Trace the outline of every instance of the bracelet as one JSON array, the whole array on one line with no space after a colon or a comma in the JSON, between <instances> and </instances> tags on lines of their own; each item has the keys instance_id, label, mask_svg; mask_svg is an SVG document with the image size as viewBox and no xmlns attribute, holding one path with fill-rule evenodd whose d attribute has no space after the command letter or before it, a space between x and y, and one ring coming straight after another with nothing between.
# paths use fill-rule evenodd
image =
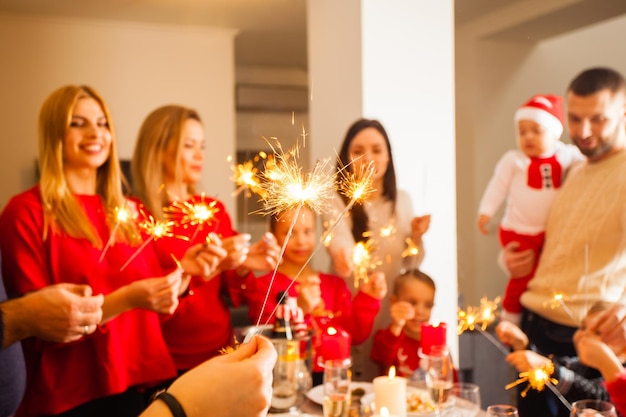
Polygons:
<instances>
[{"instance_id":1,"label":"bracelet","mask_svg":"<svg viewBox=\"0 0 626 417\"><path fill-rule=\"evenodd\" d=\"M166 391L162 391L155 396L155 400L162 400L167 406L174 417L187 417L185 412L181 405L175 397L171 394Z\"/></svg>"}]
</instances>

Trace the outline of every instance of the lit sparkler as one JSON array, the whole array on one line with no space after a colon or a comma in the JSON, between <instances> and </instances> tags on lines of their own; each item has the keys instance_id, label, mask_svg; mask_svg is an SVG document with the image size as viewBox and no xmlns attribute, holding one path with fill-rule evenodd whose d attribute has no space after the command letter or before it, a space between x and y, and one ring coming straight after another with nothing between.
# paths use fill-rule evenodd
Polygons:
<instances>
[{"instance_id":1,"label":"lit sparkler","mask_svg":"<svg viewBox=\"0 0 626 417\"><path fill-rule=\"evenodd\" d=\"M369 272L381 264L381 262L372 258L371 252L373 240L369 240L365 242L358 242L355 246L353 253L352 259L354 266L354 287L358 289L361 282L366 283L369 281Z\"/></svg>"},{"instance_id":2,"label":"lit sparkler","mask_svg":"<svg viewBox=\"0 0 626 417\"><path fill-rule=\"evenodd\" d=\"M578 322L570 308L567 306L566 302L568 298L563 292L557 291L553 293L552 299L546 302L545 304L552 309L562 308L567 315L575 322Z\"/></svg>"},{"instance_id":3,"label":"lit sparkler","mask_svg":"<svg viewBox=\"0 0 626 417\"><path fill-rule=\"evenodd\" d=\"M266 166L263 176L263 187L265 191L263 198L264 207L263 212L270 215L276 215L291 209L295 210L291 223L285 238L264 299L256 325L258 326L264 311L277 271L296 222L303 206L305 205L318 214L325 210L333 197L334 189L334 177L327 167L328 160L321 161L316 164L312 172L304 174L302 168L299 164L299 149L297 145L288 152L284 152L277 139L274 146L268 141L274 153L274 164L270 167ZM247 336L246 341L255 333L250 331ZM310 260L315 252L315 250L309 259Z\"/></svg>"},{"instance_id":4,"label":"lit sparkler","mask_svg":"<svg viewBox=\"0 0 626 417\"><path fill-rule=\"evenodd\" d=\"M173 221L161 220L157 220L149 214L146 219L139 223L139 228L145 232L149 236L122 266L119 271L124 270L152 240L157 240L164 237L174 237L183 240L189 241L189 238L185 236L174 235L172 231Z\"/></svg>"},{"instance_id":5,"label":"lit sparkler","mask_svg":"<svg viewBox=\"0 0 626 417\"><path fill-rule=\"evenodd\" d=\"M124 207L115 207L114 212L114 216L116 220L114 227L111 231L110 236L101 254L99 259L99 263L101 263L106 253L113 242L114 239L120 224L124 224L131 220L135 220L135 217L127 207L123 206Z\"/></svg>"},{"instance_id":6,"label":"lit sparkler","mask_svg":"<svg viewBox=\"0 0 626 417\"><path fill-rule=\"evenodd\" d=\"M163 209L165 219L173 223L168 226L176 225L181 226L185 229L192 226L197 226L193 235L189 240L193 242L196 236L204 225L209 225L214 219L219 210L216 199L209 202L205 201L205 197L202 193L200 200L195 202L187 201L175 201L169 206Z\"/></svg>"},{"instance_id":7,"label":"lit sparkler","mask_svg":"<svg viewBox=\"0 0 626 417\"><path fill-rule=\"evenodd\" d=\"M484 296L481 300L481 307L469 306L466 310L458 309L457 317L458 321L457 328L457 334L460 335L466 331L477 331L481 334L505 355L509 355L509 350L493 336L486 331L488 327L495 319L495 312L500 298L496 298L494 301L490 301Z\"/></svg>"},{"instance_id":8,"label":"lit sparkler","mask_svg":"<svg viewBox=\"0 0 626 417\"><path fill-rule=\"evenodd\" d=\"M232 195L237 195L245 190L247 198L251 197L251 193L257 194L263 198L265 191L262 186L258 170L254 164L256 158L266 158L266 154L264 152L260 152L253 160L249 160L231 167L233 171L232 179L238 187Z\"/></svg>"},{"instance_id":9,"label":"lit sparkler","mask_svg":"<svg viewBox=\"0 0 626 417\"><path fill-rule=\"evenodd\" d=\"M507 390L523 383L527 382L528 384L524 390L519 394L523 397L525 397L530 389L534 389L538 391L543 391L547 386L571 412L572 407L570 403L565 399L555 386L559 381L551 377L554 372L554 364L550 362L542 367L531 369L528 371L519 373L519 379L505 386Z\"/></svg>"}]
</instances>

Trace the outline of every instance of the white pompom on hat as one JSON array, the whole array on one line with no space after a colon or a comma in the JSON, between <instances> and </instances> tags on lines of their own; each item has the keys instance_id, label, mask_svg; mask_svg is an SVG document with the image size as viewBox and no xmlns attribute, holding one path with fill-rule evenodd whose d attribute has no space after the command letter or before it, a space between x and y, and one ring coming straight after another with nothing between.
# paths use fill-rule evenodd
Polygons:
<instances>
[{"instance_id":1,"label":"white pompom on hat","mask_svg":"<svg viewBox=\"0 0 626 417\"><path fill-rule=\"evenodd\" d=\"M516 124L520 120L531 120L539 124L545 129L556 136L559 139L563 132L564 117L563 102L562 97L557 95L535 95L532 98L516 111L514 118Z\"/></svg>"}]
</instances>

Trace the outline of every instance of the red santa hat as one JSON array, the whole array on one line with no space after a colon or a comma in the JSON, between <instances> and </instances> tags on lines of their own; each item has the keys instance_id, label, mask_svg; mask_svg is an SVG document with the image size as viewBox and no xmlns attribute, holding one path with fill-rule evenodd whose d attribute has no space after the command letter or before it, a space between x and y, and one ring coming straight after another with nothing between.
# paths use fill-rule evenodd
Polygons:
<instances>
[{"instance_id":1,"label":"red santa hat","mask_svg":"<svg viewBox=\"0 0 626 417\"><path fill-rule=\"evenodd\" d=\"M541 125L544 129L553 134L559 139L563 131L564 117L563 104L563 100L561 96L553 95L535 95L532 98L516 111L514 118L516 123L520 120L531 120Z\"/></svg>"}]
</instances>

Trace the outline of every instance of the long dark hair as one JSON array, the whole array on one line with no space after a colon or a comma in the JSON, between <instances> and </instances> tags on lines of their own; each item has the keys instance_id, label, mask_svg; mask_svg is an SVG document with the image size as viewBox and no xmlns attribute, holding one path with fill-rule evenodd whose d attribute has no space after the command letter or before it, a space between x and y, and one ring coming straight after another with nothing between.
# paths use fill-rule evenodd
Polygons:
<instances>
[{"instance_id":1,"label":"long dark hair","mask_svg":"<svg viewBox=\"0 0 626 417\"><path fill-rule=\"evenodd\" d=\"M388 166L383 178L383 185L382 196L392 202L394 212L397 198L397 192L396 179L390 142L386 131L382 125L378 120L363 119L359 119L350 126L345 136L339 155L339 160L337 166L338 172L350 163L351 159L349 153L349 148L352 141L356 135L366 128L373 128L380 132L386 142L389 158ZM368 217L362 204L357 203L351 208L352 226L352 232L355 242L364 241L363 233L368 232ZM349 198L341 194L342 198L347 206L349 202Z\"/></svg>"}]
</instances>

